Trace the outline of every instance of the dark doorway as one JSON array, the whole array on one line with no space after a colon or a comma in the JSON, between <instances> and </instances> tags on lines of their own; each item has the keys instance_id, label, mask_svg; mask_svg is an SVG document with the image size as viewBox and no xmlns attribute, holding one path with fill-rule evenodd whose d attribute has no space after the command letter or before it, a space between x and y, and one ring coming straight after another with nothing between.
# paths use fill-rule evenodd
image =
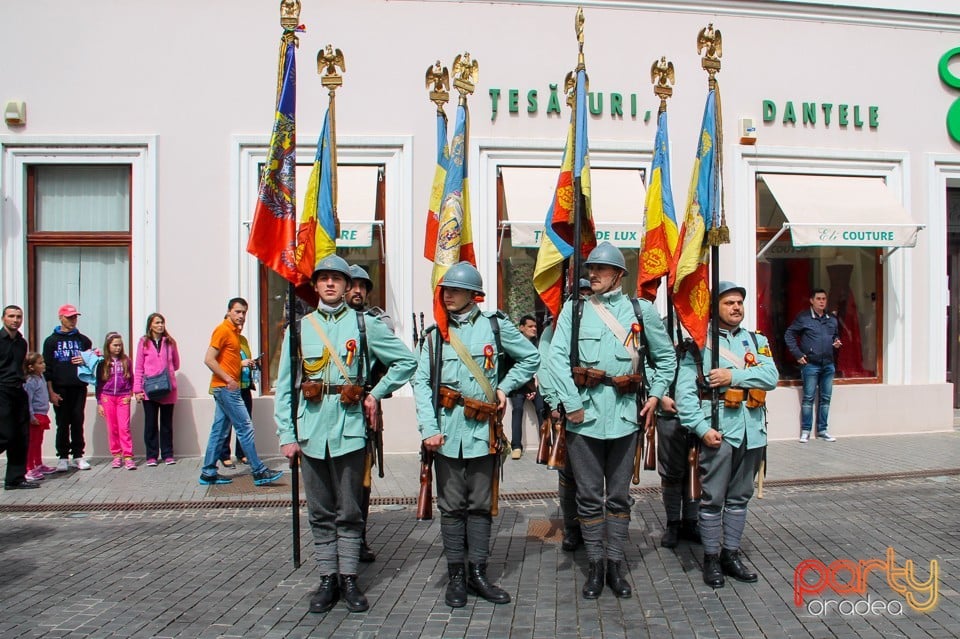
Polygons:
<instances>
[{"instance_id":1,"label":"dark doorway","mask_svg":"<svg viewBox=\"0 0 960 639\"><path fill-rule=\"evenodd\" d=\"M960 407L960 347L960 188L947 188L947 273L950 297L947 312L947 382L954 384L953 405L955 409Z\"/></svg>"}]
</instances>

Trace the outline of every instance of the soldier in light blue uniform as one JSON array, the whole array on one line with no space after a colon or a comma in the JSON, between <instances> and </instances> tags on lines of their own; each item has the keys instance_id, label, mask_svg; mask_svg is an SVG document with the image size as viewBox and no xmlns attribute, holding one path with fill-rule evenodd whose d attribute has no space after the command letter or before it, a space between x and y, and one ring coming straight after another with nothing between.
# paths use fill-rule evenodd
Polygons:
<instances>
[{"instance_id":1,"label":"soldier in light blue uniform","mask_svg":"<svg viewBox=\"0 0 960 639\"><path fill-rule=\"evenodd\" d=\"M631 597L632 590L624 575L624 552L633 501L628 494L639 428L652 426L658 403L670 384L676 364L673 346L654 307L646 300L639 300L640 322L633 303L621 290L621 281L626 271L623 254L609 242L603 242L595 248L585 262L593 295L583 301L577 345L578 365L571 362L571 337L575 304L567 301L561 312L546 365L567 418L567 451L575 479L578 517L589 563L589 575L581 593L587 600L599 597L605 581L618 597ZM644 375L641 392L645 389L647 399L640 405L636 383L631 389L618 385L624 375ZM579 385L575 382L574 366L592 369L595 374L593 380Z\"/></svg>"},{"instance_id":2,"label":"soldier in light blue uniform","mask_svg":"<svg viewBox=\"0 0 960 639\"><path fill-rule=\"evenodd\" d=\"M303 383L298 397L298 429L295 435L291 418L291 377L300 371L291 371L289 357L281 357L276 387L275 419L282 452L289 460L301 455L303 479L321 583L310 603L310 612L327 612L342 597L351 613L366 610L369 604L355 582L364 523L361 504L367 424L377 429L377 402L399 388L413 377L416 364L413 354L378 318L364 316L365 332L361 335L356 312L343 301L344 294L351 280L348 264L340 256L330 255L317 263L313 276L313 285L320 298L317 310L300 320ZM362 392L365 370L376 360L388 367L379 383L367 392ZM281 352L289 353L288 334Z\"/></svg>"},{"instance_id":3,"label":"soldier in light blue uniform","mask_svg":"<svg viewBox=\"0 0 960 639\"><path fill-rule=\"evenodd\" d=\"M486 573L491 527L492 481L497 469L497 455L490 454L490 420L467 418L464 405L466 400L486 402L501 414L506 406L506 396L535 375L540 359L536 348L502 312L481 312L474 301L477 294L483 295L482 279L478 271L466 261L450 266L440 282L442 299L448 316L450 341L444 341L435 325L428 329L414 382L418 423L424 446L435 453L437 504L441 514L441 534L448 565L449 580L444 601L453 608L465 606L467 590L494 603L509 603L510 595L488 581ZM502 348L516 363L503 375L503 353L498 351L493 322L498 326ZM432 384L435 374L447 405L435 406ZM462 359L454 345L458 340L467 359ZM442 370L433 370L438 352ZM469 563L469 575L464 568L465 558Z\"/></svg>"},{"instance_id":4,"label":"soldier in light blue uniform","mask_svg":"<svg viewBox=\"0 0 960 639\"><path fill-rule=\"evenodd\" d=\"M766 413L764 392L777 388L778 374L766 337L741 328L746 289L724 280L718 288L720 341L718 348L720 367L712 370L710 345L700 353L693 343L682 358L678 378L676 399L681 423L700 437L703 443L699 462L702 487L699 521L704 552L703 579L707 585L718 589L724 585L724 574L746 583L757 582L757 575L744 566L739 556L741 538L745 525L748 503L753 494L754 481L766 444ZM719 406L719 431L712 428L710 392L715 387L721 395Z\"/></svg>"}]
</instances>

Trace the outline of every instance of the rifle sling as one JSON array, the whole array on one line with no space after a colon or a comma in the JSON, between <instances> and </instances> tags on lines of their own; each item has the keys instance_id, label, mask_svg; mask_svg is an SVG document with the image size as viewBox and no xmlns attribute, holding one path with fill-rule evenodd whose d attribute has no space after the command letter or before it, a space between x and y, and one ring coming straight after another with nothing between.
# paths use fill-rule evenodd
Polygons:
<instances>
[{"instance_id":1,"label":"rifle sling","mask_svg":"<svg viewBox=\"0 0 960 639\"><path fill-rule=\"evenodd\" d=\"M496 393L483 371L473 358L466 347L452 329L449 333L451 347L455 350L459 358L480 386L484 393L488 402L497 403Z\"/></svg>"},{"instance_id":2,"label":"rifle sling","mask_svg":"<svg viewBox=\"0 0 960 639\"><path fill-rule=\"evenodd\" d=\"M347 382L353 386L354 383L344 363L340 357L326 333L321 326L312 313L306 315L312 324L317 334L323 342L329 353L331 358Z\"/></svg>"}]
</instances>

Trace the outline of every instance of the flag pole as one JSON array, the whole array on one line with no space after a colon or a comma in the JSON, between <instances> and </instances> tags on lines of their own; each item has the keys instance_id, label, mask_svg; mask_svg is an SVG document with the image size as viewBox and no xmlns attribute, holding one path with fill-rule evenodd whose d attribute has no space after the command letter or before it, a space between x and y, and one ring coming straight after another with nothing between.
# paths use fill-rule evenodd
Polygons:
<instances>
[{"instance_id":1,"label":"flag pole","mask_svg":"<svg viewBox=\"0 0 960 639\"><path fill-rule=\"evenodd\" d=\"M290 417L294 433L295 441L299 441L298 428L298 391L297 386L298 376L295 372L298 368L300 346L299 323L296 317L296 285L288 279L287 302L287 316L289 341L291 413ZM295 570L301 566L300 517L299 455L289 461L291 476L291 514L292 556ZM300 3L282 2L280 23L284 31L282 38L285 44L298 46L298 39L295 33L299 26ZM295 224L292 228L292 245L295 246L297 241L297 229ZM295 175L290 178L295 180Z\"/></svg>"},{"instance_id":2,"label":"flag pole","mask_svg":"<svg viewBox=\"0 0 960 639\"><path fill-rule=\"evenodd\" d=\"M339 235L339 220L337 214L337 156L336 135L335 92L343 83L343 76L337 72L337 67L345 72L345 63L342 51L329 44L325 48L319 51L317 57L318 74L321 74L321 84L328 89L329 101L328 112L330 120L329 143L330 147L332 207L335 226L335 233L334 242Z\"/></svg>"},{"instance_id":3,"label":"flag pole","mask_svg":"<svg viewBox=\"0 0 960 639\"><path fill-rule=\"evenodd\" d=\"M701 66L708 74L708 89L715 94L715 151L714 155L715 169L712 174L714 183L710 185L711 191L718 196L710 199L715 209L710 211L711 223L707 238L710 247L711 295L711 329L710 333L711 353L711 369L719 368L719 265L719 245L729 243L729 230L726 225L723 201L722 168L722 117L720 109L719 86L716 77L721 68L722 42L721 33L710 24L699 32L697 42L698 53L706 49L701 61ZM719 391L715 387L711 394L711 427L720 432L719 415Z\"/></svg>"},{"instance_id":4,"label":"flag pole","mask_svg":"<svg viewBox=\"0 0 960 639\"><path fill-rule=\"evenodd\" d=\"M572 367L580 367L578 345L581 313L580 308L583 302L579 293L579 281L583 258L582 253L582 218L584 206L581 177L576 170L576 163L581 150L577 148L577 125L579 114L577 110L577 95L580 90L587 91L588 86L580 87L580 71L584 72L583 81L588 84L585 69L585 59L583 51L584 41L584 17L582 7L578 7L575 18L575 27L578 44L578 64L574 71L568 73L565 82L565 88L569 90L568 101L572 109L571 119L574 124L574 135L573 154L574 170L573 183L574 191L573 214L574 218L573 247L571 270L565 278L569 297L573 299L570 355Z\"/></svg>"}]
</instances>

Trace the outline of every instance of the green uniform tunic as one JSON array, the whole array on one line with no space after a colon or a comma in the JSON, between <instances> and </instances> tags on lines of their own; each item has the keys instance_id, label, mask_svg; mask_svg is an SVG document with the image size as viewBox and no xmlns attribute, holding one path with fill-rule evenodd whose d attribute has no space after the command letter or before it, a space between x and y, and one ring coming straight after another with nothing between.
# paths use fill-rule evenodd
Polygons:
<instances>
[{"instance_id":1,"label":"green uniform tunic","mask_svg":"<svg viewBox=\"0 0 960 639\"><path fill-rule=\"evenodd\" d=\"M556 398L562 403L567 414L584 408L584 421L580 424L566 423L569 431L597 439L615 439L631 434L639 429L636 395L618 395L613 387L601 384L591 388L577 388L573 381L570 362L571 331L573 307L571 302L566 302L561 312L546 364L551 386L555 385ZM603 370L611 377L633 373L631 357L627 350L597 314L589 300L584 300L578 341L580 366ZM645 362L649 395L661 398L669 387L676 365L676 361L673 345L653 305L642 299L640 304L644 336L654 368ZM613 292L596 296L629 333L631 326L637 322L633 304L627 296L618 289Z\"/></svg>"},{"instance_id":2,"label":"green uniform tunic","mask_svg":"<svg viewBox=\"0 0 960 639\"><path fill-rule=\"evenodd\" d=\"M321 402L307 402L301 393L298 404L298 431L300 448L306 456L325 459L327 448L334 458L364 448L366 441L366 430L362 402L352 406L344 406L337 395L325 396ZM413 376L416 366L416 358L380 319L367 315L365 321L367 356L370 367L375 359L387 366L387 371L370 393L378 401L398 389ZM312 314L323 329L344 363L348 360L347 343L353 339L358 346L347 369L355 383L358 373L360 336L356 311L345 305L333 314L317 311ZM298 442L290 417L290 362L288 357L281 357L276 387L275 416L281 445ZM305 317L301 322L301 353L308 368L323 357L324 345L311 320ZM333 385L349 384L331 358L319 373L310 378ZM282 353L289 352L288 334L284 339Z\"/></svg>"},{"instance_id":3,"label":"green uniform tunic","mask_svg":"<svg viewBox=\"0 0 960 639\"><path fill-rule=\"evenodd\" d=\"M509 394L535 375L541 359L536 347L501 313L488 313L475 309L462 323L451 318L449 323L450 331L456 334L467 348L493 388ZM489 455L489 423L468 419L464 416L463 407L458 405L451 409L440 408L439 423L433 405L433 394L430 380L432 348L425 343L420 353L419 366L413 384L415 394L418 423L422 440L442 433L446 440L438 452L446 457L467 459ZM442 368L440 384L471 398L488 401L483 389L449 343L442 342ZM494 315L500 327L500 340L503 349L514 361L514 365L498 385L498 367L503 365L502 353L496 353L497 345L490 319ZM435 350L437 344L436 329L431 329L426 337ZM493 348L492 368L487 368L486 349Z\"/></svg>"}]
</instances>

